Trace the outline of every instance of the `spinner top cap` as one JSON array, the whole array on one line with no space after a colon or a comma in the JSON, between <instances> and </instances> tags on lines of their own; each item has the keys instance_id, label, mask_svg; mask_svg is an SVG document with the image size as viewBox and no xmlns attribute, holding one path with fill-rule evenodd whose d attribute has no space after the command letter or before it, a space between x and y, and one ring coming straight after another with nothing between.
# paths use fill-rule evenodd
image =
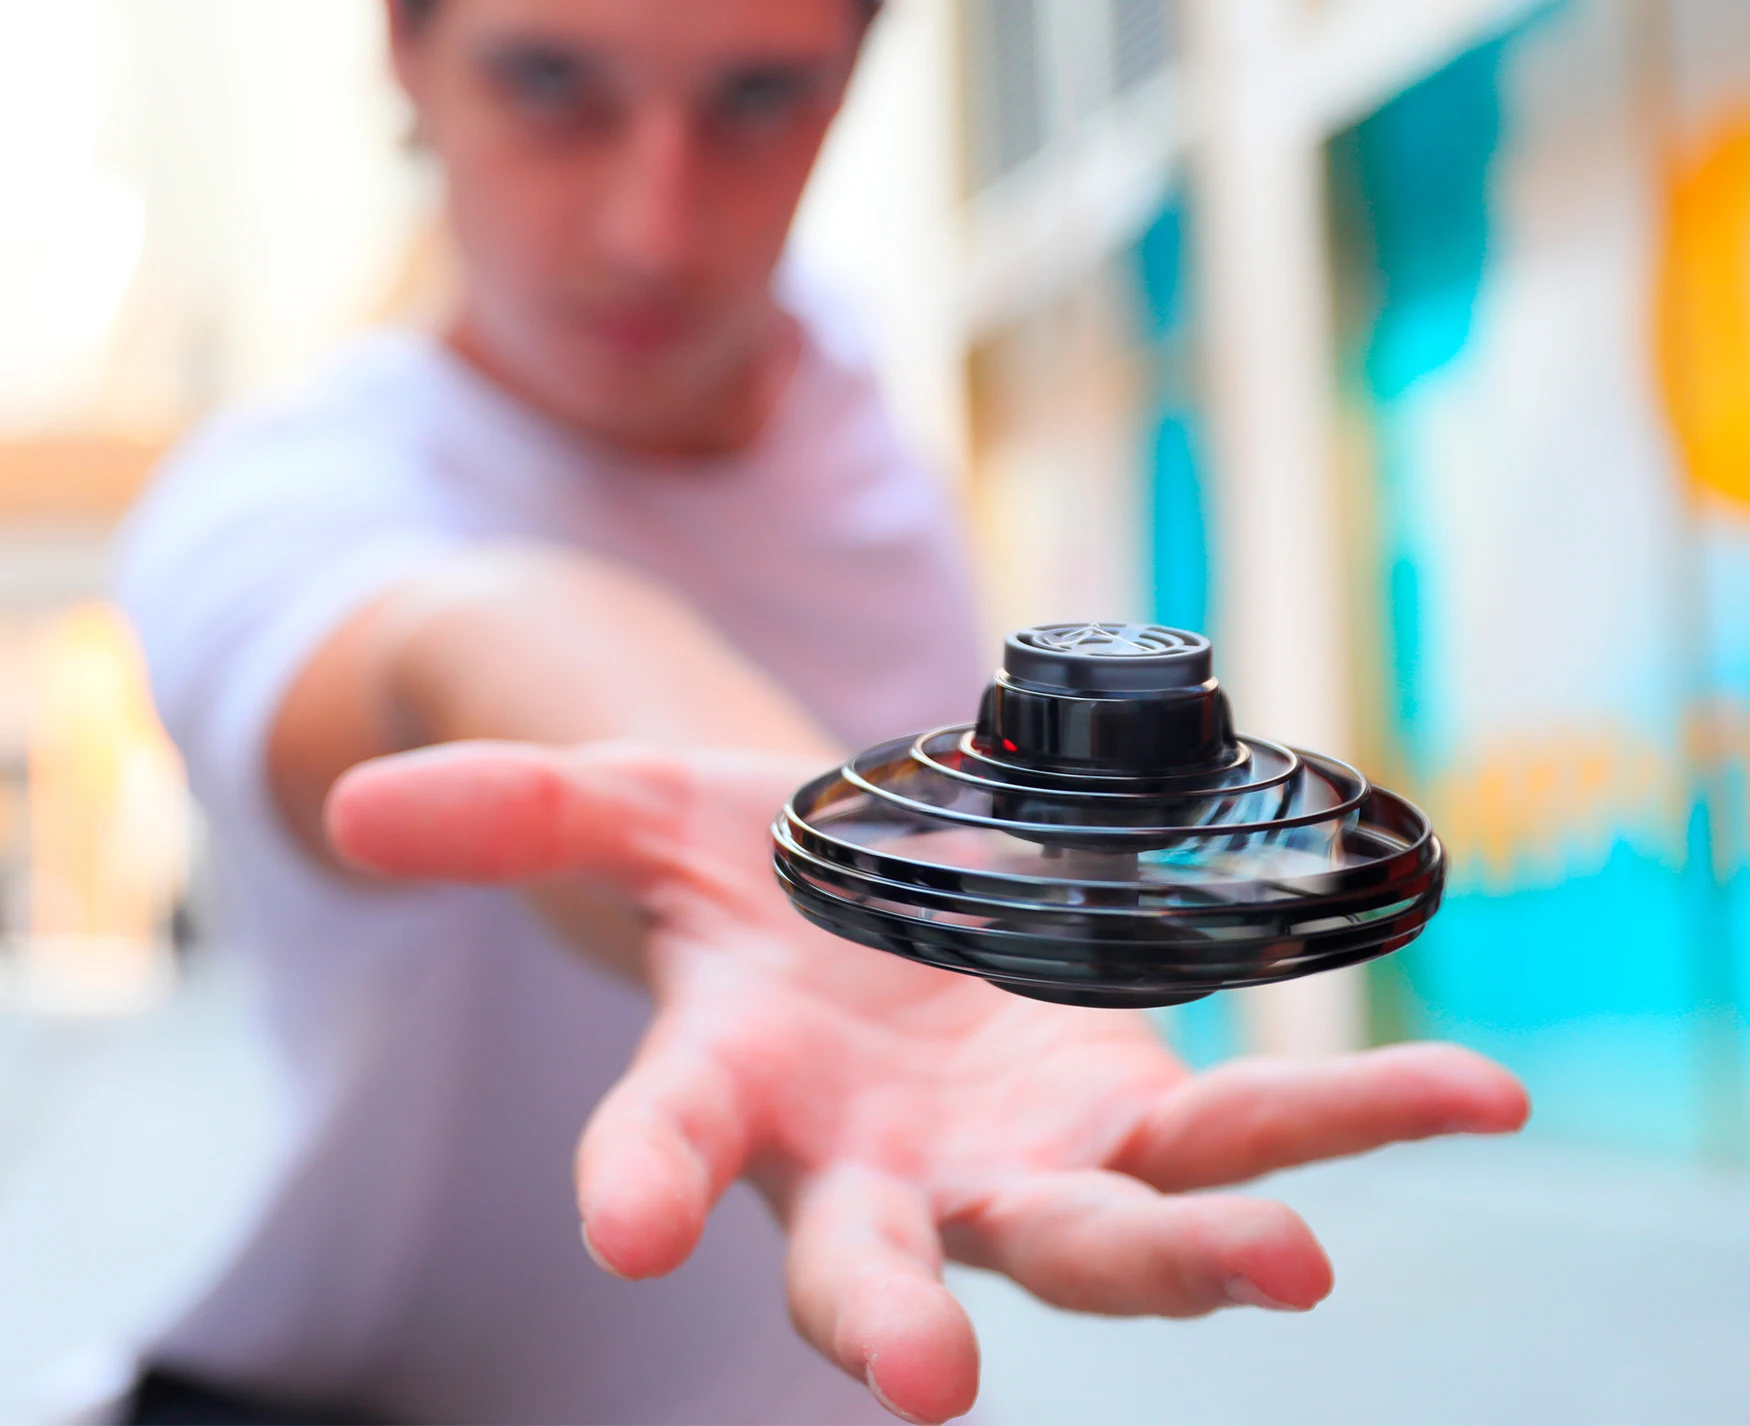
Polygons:
<instances>
[{"instance_id":1,"label":"spinner top cap","mask_svg":"<svg viewBox=\"0 0 1750 1426\"><path fill-rule=\"evenodd\" d=\"M1154 625L1128 624L1060 624L1033 627L1013 634L1006 641L1003 670L1011 681L1041 690L1075 694L1141 694L1196 687L1213 677L1211 643L1203 636Z\"/></svg>"},{"instance_id":2,"label":"spinner top cap","mask_svg":"<svg viewBox=\"0 0 1750 1426\"><path fill-rule=\"evenodd\" d=\"M1149 624L1085 623L1038 626L1012 635L975 721L879 744L798 790L774 827L776 873L800 913L838 935L937 967L974 975L1033 998L1096 1006L1156 1006L1194 1000L1217 990L1289 979L1381 956L1412 941L1439 906L1445 852L1422 812L1339 760L1235 732L1207 638Z\"/></svg>"}]
</instances>

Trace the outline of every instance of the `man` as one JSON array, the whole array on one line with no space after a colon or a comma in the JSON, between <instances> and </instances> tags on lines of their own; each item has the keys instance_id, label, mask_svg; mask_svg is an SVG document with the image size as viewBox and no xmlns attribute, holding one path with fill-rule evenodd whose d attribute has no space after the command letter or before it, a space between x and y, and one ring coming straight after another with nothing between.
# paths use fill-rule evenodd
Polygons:
<instances>
[{"instance_id":1,"label":"man","mask_svg":"<svg viewBox=\"0 0 1750 1426\"><path fill-rule=\"evenodd\" d=\"M1177 1193L1420 1134L1516 1128L1526 1105L1511 1077L1463 1051L1422 1046L1316 1065L1250 1064L1190 1077L1137 1016L1047 1007L828 938L789 912L770 874L767 823L787 790L850 745L966 715L983 680L957 544L939 494L900 452L842 319L780 264L786 229L871 17L861 0L401 0L389 8L397 70L445 173L465 286L444 341L381 335L353 349L295 402L219 423L174 460L130 530L124 588L147 645L160 703L206 806L237 935L259 953L298 1092L299 1148L254 1237L207 1300L159 1344L138 1419L175 1394L419 1420L828 1421L873 1409L789 1335L782 1299L803 1339L898 1416L940 1422L972 1406L977 1344L938 1274L945 1255L1002 1271L1048 1300L1089 1311L1191 1315L1234 1304L1305 1310L1329 1291L1330 1269L1304 1224L1280 1204Z\"/></svg>"}]
</instances>

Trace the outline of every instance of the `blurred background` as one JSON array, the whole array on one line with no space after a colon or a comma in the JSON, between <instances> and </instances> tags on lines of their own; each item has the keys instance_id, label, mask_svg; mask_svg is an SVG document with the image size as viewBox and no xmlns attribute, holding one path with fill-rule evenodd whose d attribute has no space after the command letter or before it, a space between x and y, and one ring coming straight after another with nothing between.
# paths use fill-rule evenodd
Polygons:
<instances>
[{"instance_id":1,"label":"blurred background","mask_svg":"<svg viewBox=\"0 0 1750 1426\"><path fill-rule=\"evenodd\" d=\"M1750 876L1750 6L1729 0L892 0L797 228L798 255L858 295L905 432L957 488L972 518L991 633L1040 619L1146 617L1211 633L1243 727L1342 753L1428 806L1454 857L1449 903L1422 941L1380 966L1176 1010L1165 1027L1199 1064L1252 1048L1309 1053L1430 1034L1482 1047L1528 1078L1537 1116L1522 1143L1412 1148L1272 1184L1308 1215L1339 1263L1339 1295L1309 1319L1224 1318L1192 1326L1071 1321L972 1274L961 1280L987 1341L987 1421L1740 1421L1750 1417ZM114 1369L112 1355L208 1273L272 1171L279 1106L243 976L205 936L200 824L149 704L132 638L105 598L109 536L160 454L215 404L280 388L361 325L437 320L449 275L435 177L410 150L373 0L0 0L0 1420L44 1419Z\"/></svg>"}]
</instances>

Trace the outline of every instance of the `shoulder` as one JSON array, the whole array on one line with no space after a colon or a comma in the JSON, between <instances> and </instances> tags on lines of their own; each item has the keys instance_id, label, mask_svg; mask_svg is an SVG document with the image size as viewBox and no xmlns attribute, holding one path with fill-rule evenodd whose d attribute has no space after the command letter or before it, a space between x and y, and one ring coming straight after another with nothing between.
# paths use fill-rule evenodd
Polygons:
<instances>
[{"instance_id":1,"label":"shoulder","mask_svg":"<svg viewBox=\"0 0 1750 1426\"><path fill-rule=\"evenodd\" d=\"M244 516L257 523L299 508L353 504L380 498L417 463L414 458L423 437L421 411L435 404L424 395L438 368L422 338L388 331L360 339L339 351L311 379L287 395L234 407L202 423L164 459L121 531L123 564L154 546L180 544L198 532L216 530Z\"/></svg>"},{"instance_id":2,"label":"shoulder","mask_svg":"<svg viewBox=\"0 0 1750 1426\"><path fill-rule=\"evenodd\" d=\"M263 460L281 451L305 452L314 447L380 450L385 445L404 444L417 434L418 424L407 419L418 412L439 369L426 341L412 333L380 332L358 340L341 349L306 382L286 395L233 407L204 422L169 455L155 476L148 500L161 489L223 474L247 474L261 470Z\"/></svg>"},{"instance_id":3,"label":"shoulder","mask_svg":"<svg viewBox=\"0 0 1750 1426\"><path fill-rule=\"evenodd\" d=\"M432 440L423 411L437 405L426 388L441 370L416 337L387 333L364 338L338 353L304 386L285 397L235 409L206 422L166 458L118 532L115 565L116 592L153 650L165 643L193 643L193 627L238 629L309 597L338 598L348 583L376 579L450 540L427 480L431 464L420 448Z\"/></svg>"}]
</instances>

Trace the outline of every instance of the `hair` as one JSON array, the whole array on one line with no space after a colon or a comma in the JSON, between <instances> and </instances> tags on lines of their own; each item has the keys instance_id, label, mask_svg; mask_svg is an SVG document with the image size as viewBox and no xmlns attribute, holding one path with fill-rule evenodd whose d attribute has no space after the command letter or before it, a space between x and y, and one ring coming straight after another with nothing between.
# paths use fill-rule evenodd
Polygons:
<instances>
[{"instance_id":1,"label":"hair","mask_svg":"<svg viewBox=\"0 0 1750 1426\"><path fill-rule=\"evenodd\" d=\"M428 24L439 5L440 0L395 0L410 29L417 31ZM856 0L857 5L870 19L881 9L883 0Z\"/></svg>"}]
</instances>

